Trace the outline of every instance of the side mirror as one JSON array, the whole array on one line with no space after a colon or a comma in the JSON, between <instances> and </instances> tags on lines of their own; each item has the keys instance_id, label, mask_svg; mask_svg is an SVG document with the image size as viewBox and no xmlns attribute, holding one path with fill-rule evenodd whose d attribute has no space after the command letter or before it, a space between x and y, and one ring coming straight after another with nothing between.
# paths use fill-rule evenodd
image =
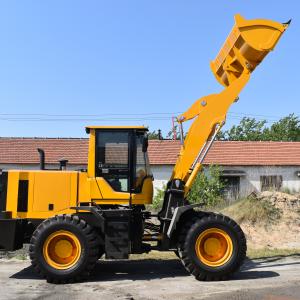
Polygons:
<instances>
[{"instance_id":1,"label":"side mirror","mask_svg":"<svg viewBox=\"0 0 300 300\"><path fill-rule=\"evenodd\" d=\"M143 136L142 149L143 152L147 152L148 146L148 137L149 136L145 135Z\"/></svg>"}]
</instances>

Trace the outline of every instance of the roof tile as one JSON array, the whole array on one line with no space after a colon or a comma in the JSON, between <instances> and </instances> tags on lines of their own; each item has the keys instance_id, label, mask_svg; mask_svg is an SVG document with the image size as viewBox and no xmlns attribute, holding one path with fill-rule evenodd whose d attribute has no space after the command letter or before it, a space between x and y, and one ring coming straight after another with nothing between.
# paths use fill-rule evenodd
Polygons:
<instances>
[{"instance_id":1,"label":"roof tile","mask_svg":"<svg viewBox=\"0 0 300 300\"><path fill-rule=\"evenodd\" d=\"M268 142L236 141L215 141L204 160L204 164L235 165L300 165L300 142ZM56 163L63 158L68 159L70 164L76 164L83 165L87 163L88 149L88 139L82 138L0 138L0 163L5 164L27 164L38 163L39 159L37 148L44 149L47 163ZM172 140L150 140L148 149L150 162L153 165L171 165L175 164L180 150L180 142Z\"/></svg>"}]
</instances>

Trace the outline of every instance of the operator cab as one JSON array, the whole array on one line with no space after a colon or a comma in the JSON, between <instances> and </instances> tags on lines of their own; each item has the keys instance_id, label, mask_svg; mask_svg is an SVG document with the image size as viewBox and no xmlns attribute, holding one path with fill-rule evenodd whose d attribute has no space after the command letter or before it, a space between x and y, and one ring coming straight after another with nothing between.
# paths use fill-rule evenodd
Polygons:
<instances>
[{"instance_id":1,"label":"operator cab","mask_svg":"<svg viewBox=\"0 0 300 300\"><path fill-rule=\"evenodd\" d=\"M92 147L94 148L94 152L92 156L94 160L92 167L89 160L89 172L92 177L102 177L110 186L115 192L120 192L134 194L138 194L142 192L143 186L145 179L152 177L149 164L148 153L147 154L148 143L147 128L141 126L132 127L122 126L118 127L100 126L92 126L86 128L87 133L90 133L90 146L89 153L91 154Z\"/></svg>"}]
</instances>

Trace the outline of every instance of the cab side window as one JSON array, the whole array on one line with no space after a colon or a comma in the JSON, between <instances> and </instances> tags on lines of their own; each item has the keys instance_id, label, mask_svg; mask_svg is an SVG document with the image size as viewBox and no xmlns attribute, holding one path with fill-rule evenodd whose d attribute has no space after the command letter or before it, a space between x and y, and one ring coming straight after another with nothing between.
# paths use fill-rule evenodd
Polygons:
<instances>
[{"instance_id":1,"label":"cab side window","mask_svg":"<svg viewBox=\"0 0 300 300\"><path fill-rule=\"evenodd\" d=\"M104 178L110 185L115 191L125 192L129 192L129 178L130 174L129 169L129 132L123 131L119 132L113 131L98 131L96 137L96 176Z\"/></svg>"}]
</instances>

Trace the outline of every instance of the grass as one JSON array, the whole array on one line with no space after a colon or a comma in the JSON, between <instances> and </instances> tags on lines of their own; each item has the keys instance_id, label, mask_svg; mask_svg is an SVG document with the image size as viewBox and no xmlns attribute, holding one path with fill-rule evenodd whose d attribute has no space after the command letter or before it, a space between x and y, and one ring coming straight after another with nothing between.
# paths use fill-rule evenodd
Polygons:
<instances>
[{"instance_id":1,"label":"grass","mask_svg":"<svg viewBox=\"0 0 300 300\"><path fill-rule=\"evenodd\" d=\"M18 255L12 258L14 258L20 260L27 260L28 258L28 256L26 255Z\"/></svg>"},{"instance_id":2,"label":"grass","mask_svg":"<svg viewBox=\"0 0 300 300\"><path fill-rule=\"evenodd\" d=\"M278 249L276 248L272 249L266 248L262 248L260 249L248 249L247 254L247 255L250 259L254 259L270 257L279 257L296 256L300 256L300 249Z\"/></svg>"},{"instance_id":3,"label":"grass","mask_svg":"<svg viewBox=\"0 0 300 300\"><path fill-rule=\"evenodd\" d=\"M300 256L300 249L279 249L262 248L258 249L248 249L247 253L247 257L251 259L256 259L270 257L279 257L296 256ZM151 260L167 260L178 259L174 252L170 251L166 252L154 251L149 252L151 253L145 254L147 253L141 254L134 254L130 255L130 259L133 260L142 260L146 259ZM28 255L24 253L20 254L20 253L14 256L10 256L5 258L13 258L21 260L25 260L28 259Z\"/></svg>"},{"instance_id":4,"label":"grass","mask_svg":"<svg viewBox=\"0 0 300 300\"><path fill-rule=\"evenodd\" d=\"M240 200L229 206L221 210L221 213L227 215L235 220L236 222L241 223L245 221L248 221L252 223L261 222L270 222L275 223L280 219L281 215L281 211L268 202L263 200L259 200L255 198L246 198Z\"/></svg>"}]
</instances>

